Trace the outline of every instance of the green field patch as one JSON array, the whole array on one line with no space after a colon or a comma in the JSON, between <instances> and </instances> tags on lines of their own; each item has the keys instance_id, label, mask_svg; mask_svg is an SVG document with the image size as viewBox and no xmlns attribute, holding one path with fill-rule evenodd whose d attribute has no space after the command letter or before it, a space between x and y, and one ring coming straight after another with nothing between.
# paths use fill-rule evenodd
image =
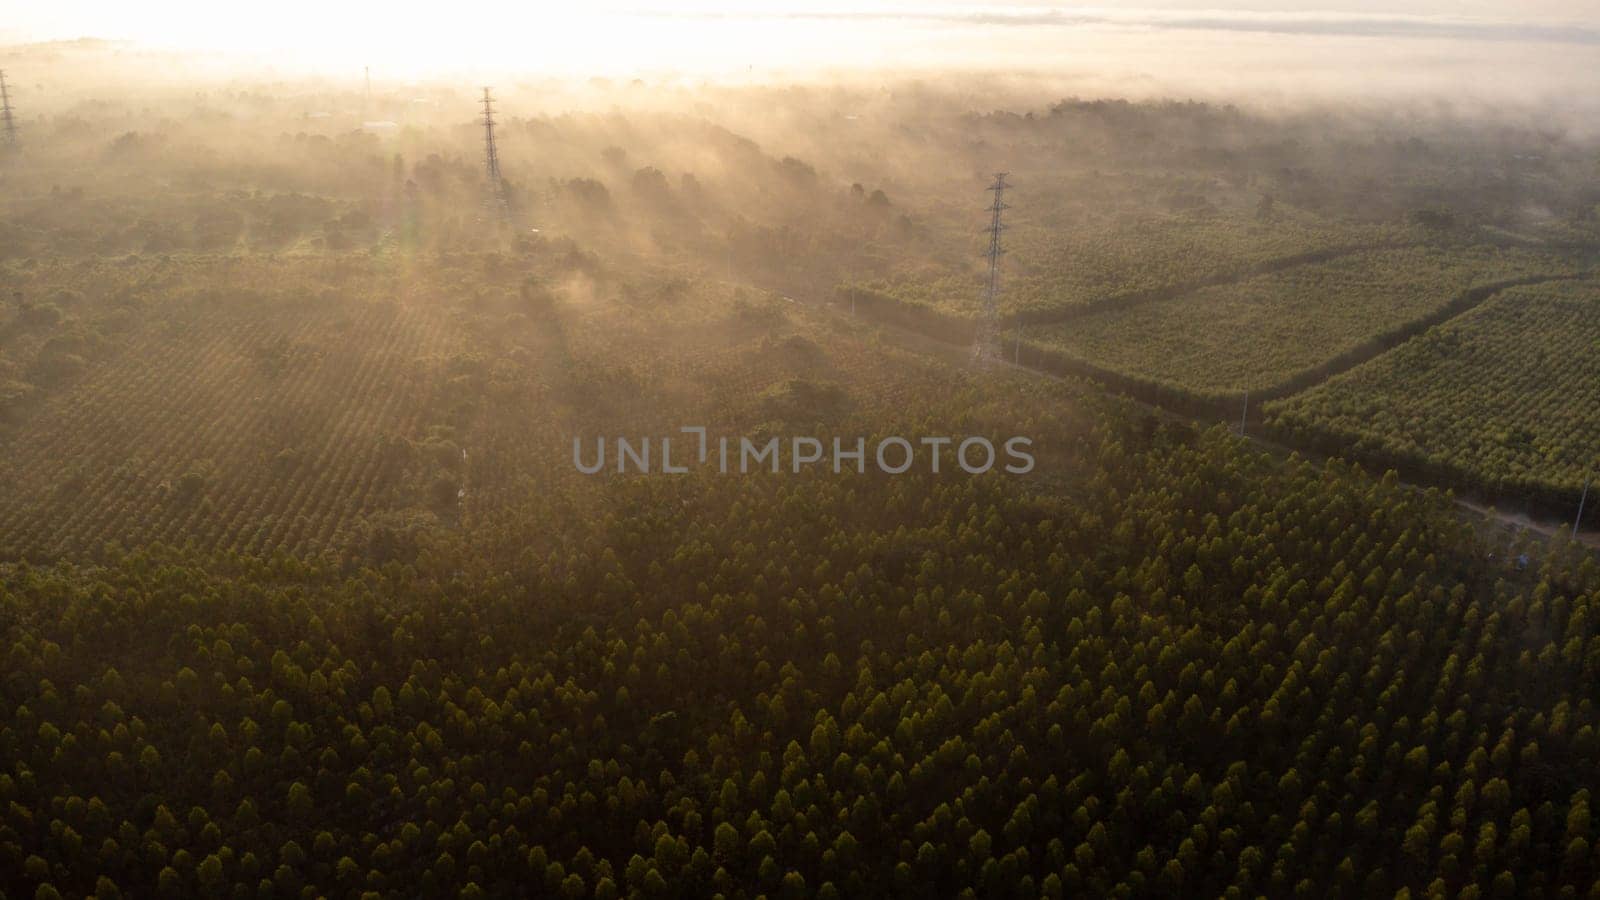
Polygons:
<instances>
[{"instance_id":1,"label":"green field patch","mask_svg":"<svg viewBox=\"0 0 1600 900\"><path fill-rule=\"evenodd\" d=\"M1024 342L1041 355L1057 355L1203 397L1220 397L1276 388L1305 373L1395 332L1441 309L1472 288L1561 270L1561 262L1540 253L1487 247L1451 248L1416 247L1356 253L1327 262L1300 266L1159 301L1099 311L1064 322L1024 329Z\"/></svg>"},{"instance_id":2,"label":"green field patch","mask_svg":"<svg viewBox=\"0 0 1600 900\"><path fill-rule=\"evenodd\" d=\"M1509 494L1576 494L1594 464L1600 431L1600 284L1589 280L1556 282L1508 290L1469 314L1412 341L1397 350L1295 398L1268 407L1271 424L1311 443L1338 441L1363 456L1438 473L1452 482Z\"/></svg>"}]
</instances>

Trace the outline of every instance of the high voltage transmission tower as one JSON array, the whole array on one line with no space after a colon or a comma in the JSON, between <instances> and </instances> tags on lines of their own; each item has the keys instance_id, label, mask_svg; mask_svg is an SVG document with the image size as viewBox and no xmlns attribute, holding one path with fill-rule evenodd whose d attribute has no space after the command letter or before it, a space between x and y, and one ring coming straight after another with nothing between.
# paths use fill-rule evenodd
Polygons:
<instances>
[{"instance_id":1,"label":"high voltage transmission tower","mask_svg":"<svg viewBox=\"0 0 1600 900\"><path fill-rule=\"evenodd\" d=\"M504 183L501 174L495 136L495 122L493 114L493 100L490 87L484 87L482 100L487 188L486 203L496 215L503 218L508 212L509 206Z\"/></svg>"},{"instance_id":2,"label":"high voltage transmission tower","mask_svg":"<svg viewBox=\"0 0 1600 900\"><path fill-rule=\"evenodd\" d=\"M989 261L989 271L984 297L983 308L973 349L973 357L980 366L986 367L1000 356L1000 331L997 298L999 287L999 262L1002 255L1001 234L1006 228L1002 223L1002 211L1009 208L1003 201L1005 189L1010 186L1005 181L1007 173L995 174L994 183L987 189L994 195L990 210L989 245L985 255Z\"/></svg>"},{"instance_id":3,"label":"high voltage transmission tower","mask_svg":"<svg viewBox=\"0 0 1600 900\"><path fill-rule=\"evenodd\" d=\"M16 145L16 132L12 106L9 100L9 93L5 78L5 71L0 69L0 127L3 127L5 145L9 148Z\"/></svg>"}]
</instances>

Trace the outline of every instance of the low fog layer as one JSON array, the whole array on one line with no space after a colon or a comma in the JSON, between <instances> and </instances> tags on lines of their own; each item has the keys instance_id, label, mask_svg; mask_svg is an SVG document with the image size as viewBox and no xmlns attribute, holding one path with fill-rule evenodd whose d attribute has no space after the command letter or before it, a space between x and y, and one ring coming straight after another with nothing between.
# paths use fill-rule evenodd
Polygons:
<instances>
[{"instance_id":1,"label":"low fog layer","mask_svg":"<svg viewBox=\"0 0 1600 900\"><path fill-rule=\"evenodd\" d=\"M1332 13L1290 3L1273 10L1218 11L1195 4L1158 10L1118 7L1088 9L935 2L834 7L773 5L722 7L638 4L622 9L484 8L467 15L418 17L356 5L331 8L294 3L215 13L159 4L153 9L75 11L73 4L26 10L0 32L0 40L20 44L90 37L117 41L123 63L148 50L183 51L210 78L263 69L288 78L314 74L355 79L366 65L381 79L458 78L503 81L513 76L640 77L655 82L789 82L861 73L1027 72L1055 80L1074 93L1142 97L1172 95L1285 103L1306 100L1380 103L1415 102L1535 107L1577 122L1594 116L1592 74L1600 64L1600 18L1580 5L1551 0L1542 4L1449 4L1449 14L1427 4L1345 4ZM187 70L133 65L117 73L135 80L197 77ZM30 51L16 46L0 51L0 63L16 67ZM31 102L35 109L52 101L46 89Z\"/></svg>"}]
</instances>

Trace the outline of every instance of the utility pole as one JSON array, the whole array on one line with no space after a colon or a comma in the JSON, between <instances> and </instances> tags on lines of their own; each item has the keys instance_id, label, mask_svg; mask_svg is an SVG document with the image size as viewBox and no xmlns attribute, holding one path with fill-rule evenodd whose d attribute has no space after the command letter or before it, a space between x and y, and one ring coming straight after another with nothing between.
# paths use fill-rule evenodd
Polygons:
<instances>
[{"instance_id":1,"label":"utility pole","mask_svg":"<svg viewBox=\"0 0 1600 900\"><path fill-rule=\"evenodd\" d=\"M1239 429L1240 436L1246 435L1246 426L1248 415L1248 410L1249 406L1248 402L1249 398L1248 390L1244 391L1243 408Z\"/></svg>"},{"instance_id":2,"label":"utility pole","mask_svg":"<svg viewBox=\"0 0 1600 900\"><path fill-rule=\"evenodd\" d=\"M364 121L371 116L371 100L372 96L371 91L370 66L364 66L364 72L365 90L363 106L363 113L362 117Z\"/></svg>"},{"instance_id":3,"label":"utility pole","mask_svg":"<svg viewBox=\"0 0 1600 900\"><path fill-rule=\"evenodd\" d=\"M494 130L493 101L490 87L484 87L482 101L485 150L485 166L488 193L485 201L492 209L495 215L503 219L508 214L509 206L504 184L501 174Z\"/></svg>"},{"instance_id":4,"label":"utility pole","mask_svg":"<svg viewBox=\"0 0 1600 900\"><path fill-rule=\"evenodd\" d=\"M1591 471L1586 477L1572 531L1572 537L1575 541L1577 537L1581 520L1592 475Z\"/></svg>"},{"instance_id":5,"label":"utility pole","mask_svg":"<svg viewBox=\"0 0 1600 900\"><path fill-rule=\"evenodd\" d=\"M17 143L13 110L9 100L9 93L5 78L5 71L0 69L0 128L3 128L5 145L9 148L15 147Z\"/></svg>"},{"instance_id":6,"label":"utility pole","mask_svg":"<svg viewBox=\"0 0 1600 900\"><path fill-rule=\"evenodd\" d=\"M989 270L982 313L973 350L973 358L981 368L987 368L991 362L1001 358L1001 341L997 300L999 285L999 262L1002 255L1001 234L1005 227L1002 223L1002 211L1009 207L1003 202L1004 190L1010 186L1005 181L1007 173L996 173L993 184L987 189L994 194L990 209L989 245L985 255L989 261ZM1020 357L1020 338L1017 352Z\"/></svg>"}]
</instances>

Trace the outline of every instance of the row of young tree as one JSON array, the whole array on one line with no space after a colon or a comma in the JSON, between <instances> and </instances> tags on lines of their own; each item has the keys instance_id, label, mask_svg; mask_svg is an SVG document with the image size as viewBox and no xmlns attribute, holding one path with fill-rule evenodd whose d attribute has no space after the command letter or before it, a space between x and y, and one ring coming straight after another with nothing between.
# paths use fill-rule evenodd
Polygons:
<instances>
[{"instance_id":1,"label":"row of young tree","mask_svg":"<svg viewBox=\"0 0 1600 900\"><path fill-rule=\"evenodd\" d=\"M1367 367L1269 408L1270 422L1287 439L1315 446L1343 445L1364 456L1428 475L1440 483L1533 502L1569 515L1595 465L1592 451L1600 424L1595 412L1594 365L1588 356L1600 318L1596 311L1600 284L1590 277L1514 288L1490 300L1471 315L1420 336Z\"/></svg>"},{"instance_id":2,"label":"row of young tree","mask_svg":"<svg viewBox=\"0 0 1600 900\"><path fill-rule=\"evenodd\" d=\"M1477 245L1442 248L1415 246L1343 254L1325 262L1299 264L1150 303L1120 307L1026 332L1028 340L1043 349L1059 351L1132 378L1142 378L1194 396L1198 400L1237 401L1246 390L1258 397L1292 391L1297 379L1338 359L1331 372L1351 366L1353 355L1365 348L1381 351L1387 338L1401 339L1422 330L1424 322L1470 289L1518 280L1573 272L1572 264L1550 254Z\"/></svg>"},{"instance_id":3,"label":"row of young tree","mask_svg":"<svg viewBox=\"0 0 1600 900\"><path fill-rule=\"evenodd\" d=\"M1344 255L1361 248L1406 246L1418 237L1401 227L1364 226L1306 216L1269 224L1239 210L1225 215L1171 214L1145 209L1108 215L1089 212L1070 221L1059 221L1055 204L1063 200L1048 186L1033 186L1008 217L1006 286L999 300L1006 320L1037 324L1071 320L1099 309L1112 309L1187 294L1209 285L1236 281L1262 271ZM981 309L986 264L978 258L958 271L914 270L862 282L856 287L883 294L905 305L974 318Z\"/></svg>"}]
</instances>

